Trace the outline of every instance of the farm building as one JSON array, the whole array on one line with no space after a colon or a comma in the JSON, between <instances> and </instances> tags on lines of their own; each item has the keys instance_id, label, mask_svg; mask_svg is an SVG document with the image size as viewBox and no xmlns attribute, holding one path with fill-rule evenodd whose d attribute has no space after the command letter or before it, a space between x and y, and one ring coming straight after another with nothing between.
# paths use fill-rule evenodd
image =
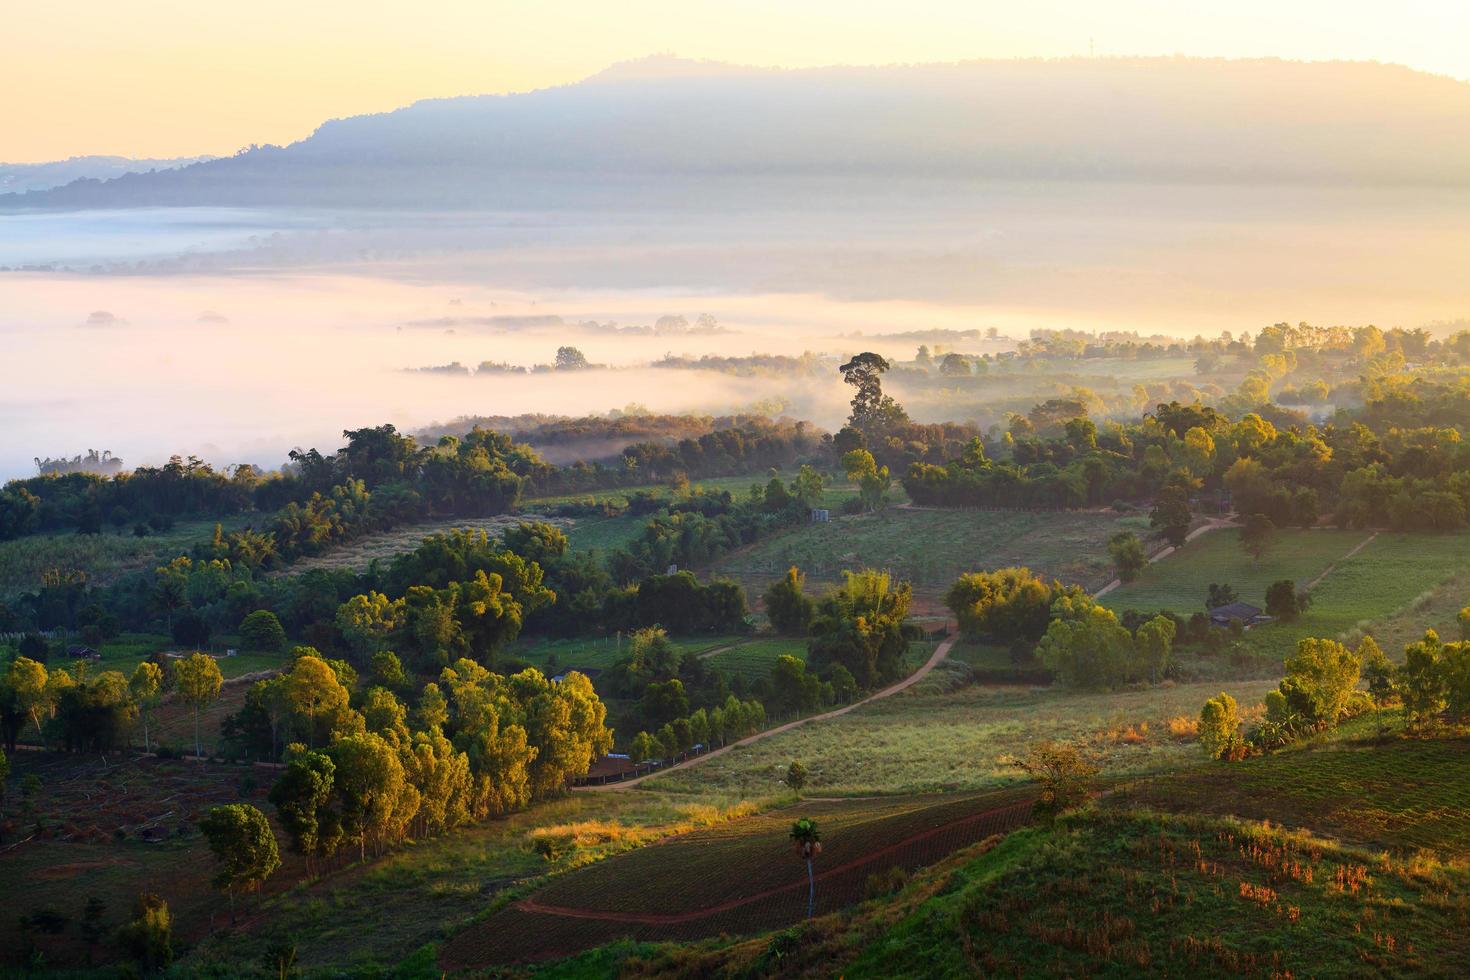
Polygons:
<instances>
[{"instance_id":1,"label":"farm building","mask_svg":"<svg viewBox=\"0 0 1470 980\"><path fill-rule=\"evenodd\" d=\"M1264 615L1262 609L1243 602L1235 602L1213 608L1209 612L1209 617L1213 625L1227 628L1232 620L1238 620L1247 628L1270 620L1269 616Z\"/></svg>"}]
</instances>

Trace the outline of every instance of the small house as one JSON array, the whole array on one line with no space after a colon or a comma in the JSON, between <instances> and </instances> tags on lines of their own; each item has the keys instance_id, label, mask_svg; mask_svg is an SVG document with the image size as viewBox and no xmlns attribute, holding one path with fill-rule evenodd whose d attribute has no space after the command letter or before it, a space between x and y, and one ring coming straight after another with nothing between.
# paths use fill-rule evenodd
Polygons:
<instances>
[{"instance_id":1,"label":"small house","mask_svg":"<svg viewBox=\"0 0 1470 980\"><path fill-rule=\"evenodd\" d=\"M811 511L811 522L816 523L825 523L830 522L830 510L825 508L813 508Z\"/></svg>"},{"instance_id":2,"label":"small house","mask_svg":"<svg viewBox=\"0 0 1470 980\"><path fill-rule=\"evenodd\" d=\"M101 661L102 657L100 653L88 646L82 645L73 645L67 647L66 653L69 658L76 660Z\"/></svg>"},{"instance_id":3,"label":"small house","mask_svg":"<svg viewBox=\"0 0 1470 980\"><path fill-rule=\"evenodd\" d=\"M1232 620L1238 620L1247 628L1270 620L1270 616L1265 616L1261 609L1247 603L1237 601L1210 609L1208 614L1212 624L1223 628L1228 626Z\"/></svg>"}]
</instances>

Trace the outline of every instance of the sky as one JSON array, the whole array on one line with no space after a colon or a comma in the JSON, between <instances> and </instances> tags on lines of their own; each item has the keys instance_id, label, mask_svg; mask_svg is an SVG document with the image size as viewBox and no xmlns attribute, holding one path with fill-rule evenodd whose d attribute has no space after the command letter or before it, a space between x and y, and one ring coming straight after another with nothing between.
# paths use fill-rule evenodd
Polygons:
<instances>
[{"instance_id":1,"label":"sky","mask_svg":"<svg viewBox=\"0 0 1470 980\"><path fill-rule=\"evenodd\" d=\"M982 58L1152 55L1377 60L1470 80L1470 2L1462 0L1152 0L884 0L621 0L419 0L391 3L375 0L50 0L5 5L0 22L0 162L33 162L94 153L140 157L227 154L251 143L287 143L303 138L325 119L388 110L425 98L528 90L577 81L614 63L658 53L773 67L928 62Z\"/></svg>"}]
</instances>

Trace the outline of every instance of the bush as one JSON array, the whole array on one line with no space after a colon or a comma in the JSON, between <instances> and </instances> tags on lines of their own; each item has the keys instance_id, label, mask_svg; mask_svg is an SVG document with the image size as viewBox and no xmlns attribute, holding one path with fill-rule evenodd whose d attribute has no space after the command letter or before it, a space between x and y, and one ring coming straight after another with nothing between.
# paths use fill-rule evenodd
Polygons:
<instances>
[{"instance_id":1,"label":"bush","mask_svg":"<svg viewBox=\"0 0 1470 980\"><path fill-rule=\"evenodd\" d=\"M1200 744L1207 756L1212 759L1219 759L1229 754L1232 745L1239 737L1240 720L1235 699L1223 692L1216 697L1206 701L1201 711L1197 727Z\"/></svg>"}]
</instances>

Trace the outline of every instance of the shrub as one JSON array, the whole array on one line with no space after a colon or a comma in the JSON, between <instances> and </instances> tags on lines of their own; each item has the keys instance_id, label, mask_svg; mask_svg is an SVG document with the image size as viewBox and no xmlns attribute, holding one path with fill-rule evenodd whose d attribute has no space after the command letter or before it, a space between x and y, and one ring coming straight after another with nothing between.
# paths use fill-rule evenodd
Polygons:
<instances>
[{"instance_id":1,"label":"shrub","mask_svg":"<svg viewBox=\"0 0 1470 980\"><path fill-rule=\"evenodd\" d=\"M1213 760L1224 757L1238 738L1240 723L1236 700L1228 694L1223 692L1216 697L1207 700L1202 708L1197 726L1200 743L1207 756Z\"/></svg>"}]
</instances>

